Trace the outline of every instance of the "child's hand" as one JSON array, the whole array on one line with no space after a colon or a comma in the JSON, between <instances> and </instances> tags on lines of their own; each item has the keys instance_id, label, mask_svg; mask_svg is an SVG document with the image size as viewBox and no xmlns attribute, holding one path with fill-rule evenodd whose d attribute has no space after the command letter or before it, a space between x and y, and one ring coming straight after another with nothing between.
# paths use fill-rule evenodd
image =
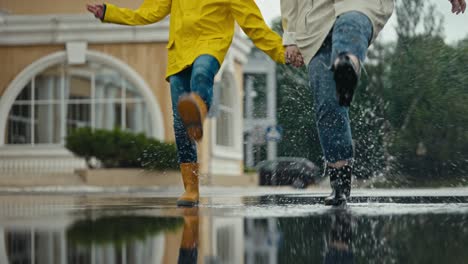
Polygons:
<instances>
[{"instance_id":1,"label":"child's hand","mask_svg":"<svg viewBox=\"0 0 468 264\"><path fill-rule=\"evenodd\" d=\"M102 20L104 17L104 5L102 4L87 4L87 6L86 6L88 11L94 14L95 17Z\"/></svg>"},{"instance_id":2,"label":"child's hand","mask_svg":"<svg viewBox=\"0 0 468 264\"><path fill-rule=\"evenodd\" d=\"M466 8L466 4L465 0L448 0L451 2L452 6L452 13L458 14L463 13L464 13Z\"/></svg>"},{"instance_id":3,"label":"child's hand","mask_svg":"<svg viewBox=\"0 0 468 264\"><path fill-rule=\"evenodd\" d=\"M304 64L303 58L297 46L295 45L289 45L291 46L287 46L285 52L286 63L289 64L290 64L297 68L303 66Z\"/></svg>"}]
</instances>

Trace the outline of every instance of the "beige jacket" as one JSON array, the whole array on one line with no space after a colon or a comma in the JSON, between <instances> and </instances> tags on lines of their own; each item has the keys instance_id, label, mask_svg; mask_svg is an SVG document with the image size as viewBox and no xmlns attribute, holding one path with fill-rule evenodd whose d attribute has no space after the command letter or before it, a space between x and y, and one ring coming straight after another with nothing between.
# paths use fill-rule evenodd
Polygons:
<instances>
[{"instance_id":1,"label":"beige jacket","mask_svg":"<svg viewBox=\"0 0 468 264\"><path fill-rule=\"evenodd\" d=\"M363 13L368 16L373 25L373 35L372 42L376 38L378 34L393 13L394 5L393 0L281 0L282 23L284 31L283 40L283 45L297 45L301 52L307 65L317 52L334 24L337 17L342 14L351 11L358 11Z\"/></svg>"}]
</instances>

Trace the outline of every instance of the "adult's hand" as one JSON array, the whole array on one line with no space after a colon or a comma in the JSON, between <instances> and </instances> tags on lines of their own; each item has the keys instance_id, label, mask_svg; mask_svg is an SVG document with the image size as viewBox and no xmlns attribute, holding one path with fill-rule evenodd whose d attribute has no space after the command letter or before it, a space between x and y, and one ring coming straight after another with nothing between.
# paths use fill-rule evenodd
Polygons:
<instances>
[{"instance_id":1,"label":"adult's hand","mask_svg":"<svg viewBox=\"0 0 468 264\"><path fill-rule=\"evenodd\" d=\"M450 3L451 1L452 7L452 13L453 13L457 14L464 13L466 9L466 1L464 0L449 0Z\"/></svg>"},{"instance_id":2,"label":"adult's hand","mask_svg":"<svg viewBox=\"0 0 468 264\"><path fill-rule=\"evenodd\" d=\"M286 59L286 63L289 64L293 65L295 67L300 67L304 65L303 57L298 48L296 45L290 45L286 47L285 55Z\"/></svg>"},{"instance_id":3,"label":"adult's hand","mask_svg":"<svg viewBox=\"0 0 468 264\"><path fill-rule=\"evenodd\" d=\"M94 14L95 17L102 20L104 16L104 5L102 4L87 4L86 6L88 11Z\"/></svg>"}]
</instances>

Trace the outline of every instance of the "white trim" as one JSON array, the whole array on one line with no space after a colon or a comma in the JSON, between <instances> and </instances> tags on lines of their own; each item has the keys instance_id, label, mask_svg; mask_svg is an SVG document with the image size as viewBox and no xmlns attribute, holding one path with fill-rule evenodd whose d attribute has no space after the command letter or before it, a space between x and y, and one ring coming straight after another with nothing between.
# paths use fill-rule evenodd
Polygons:
<instances>
[{"instance_id":1,"label":"white trim","mask_svg":"<svg viewBox=\"0 0 468 264\"><path fill-rule=\"evenodd\" d=\"M85 14L55 14L53 15L10 15L0 16L0 33L2 36L0 39L0 45L23 45L46 44L63 44L69 42L108 43L168 42L169 36L169 19L167 18L157 23L144 26L128 26L106 23L102 23L91 15ZM236 24L234 38L230 50L236 60L243 64L247 64L249 52L253 46L252 42L244 37L239 28Z\"/></svg>"},{"instance_id":2,"label":"white trim","mask_svg":"<svg viewBox=\"0 0 468 264\"><path fill-rule=\"evenodd\" d=\"M67 54L68 64L76 64L78 65L83 64L87 61L86 60L87 42L79 41L72 41L66 43L66 48Z\"/></svg>"},{"instance_id":3,"label":"white trim","mask_svg":"<svg viewBox=\"0 0 468 264\"><path fill-rule=\"evenodd\" d=\"M224 176L233 176L231 177L241 176L243 173L241 164L242 160L242 159L239 160L227 158L228 159L220 158L216 158L216 161L212 163L212 171L213 175Z\"/></svg>"},{"instance_id":4,"label":"white trim","mask_svg":"<svg viewBox=\"0 0 468 264\"><path fill-rule=\"evenodd\" d=\"M13 144L0 147L0 158L15 158L40 157L68 157L72 158L74 155L58 144L38 144L34 145L28 144Z\"/></svg>"},{"instance_id":5,"label":"white trim","mask_svg":"<svg viewBox=\"0 0 468 264\"><path fill-rule=\"evenodd\" d=\"M106 23L102 23L91 15L85 14L56 14L54 15L12 15L2 16L3 21L0 21L0 45L21 45L44 44L61 44L72 41L79 41L91 43L110 43L133 42L168 42L169 18L157 23L145 26L126 26Z\"/></svg>"},{"instance_id":6,"label":"white trim","mask_svg":"<svg viewBox=\"0 0 468 264\"><path fill-rule=\"evenodd\" d=\"M214 157L224 159L238 160L242 160L243 156L242 153L232 148L224 146L220 146L218 145L213 147L213 151Z\"/></svg>"},{"instance_id":7,"label":"white trim","mask_svg":"<svg viewBox=\"0 0 468 264\"><path fill-rule=\"evenodd\" d=\"M86 53L87 60L99 62L112 67L119 71L125 77L139 88L146 103L152 119L152 136L160 140L164 140L164 121L160 106L146 81L134 70L124 62L109 55L89 50ZM0 99L0 146L5 145L5 131L9 112L16 98L21 91L34 76L53 65L66 62L67 56L65 51L61 51L46 56L36 61L29 65L21 72L14 79L9 85Z\"/></svg>"},{"instance_id":8,"label":"white trim","mask_svg":"<svg viewBox=\"0 0 468 264\"><path fill-rule=\"evenodd\" d=\"M212 133L211 141L213 158L211 162L214 163L218 162L216 158L235 160L242 160L243 157L242 150L243 133L242 128L243 119L241 106L239 86L235 76L235 72L233 56L229 52L217 76L217 81L222 81L223 74L227 74L227 77L231 86L228 92L231 94L233 110L233 117L234 121L233 128L233 147L222 146L216 144L217 123L216 119L212 119L211 135Z\"/></svg>"}]
</instances>

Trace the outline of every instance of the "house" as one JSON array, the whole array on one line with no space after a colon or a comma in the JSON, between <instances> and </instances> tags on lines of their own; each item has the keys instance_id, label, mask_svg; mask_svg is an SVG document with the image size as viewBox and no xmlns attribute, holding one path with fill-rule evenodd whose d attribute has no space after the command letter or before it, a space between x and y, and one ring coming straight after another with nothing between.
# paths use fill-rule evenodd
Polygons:
<instances>
[{"instance_id":1,"label":"house","mask_svg":"<svg viewBox=\"0 0 468 264\"><path fill-rule=\"evenodd\" d=\"M31 173L38 176L51 173L70 173L85 166L84 161L72 155L64 146L65 137L74 128L86 126L99 129L119 128L135 132L140 132L166 142L174 142L169 84L165 81L169 20L146 26L133 27L101 23L85 10L86 0L68 1L30 1L27 5L17 1L0 1L0 109L0 176ZM201 163L201 173L213 176L235 177L243 174L243 68L252 45L238 31L225 61L220 70L215 83L216 112L205 124L205 137L199 145L199 159ZM114 4L137 9L139 1L115 0Z\"/></svg>"}]
</instances>

